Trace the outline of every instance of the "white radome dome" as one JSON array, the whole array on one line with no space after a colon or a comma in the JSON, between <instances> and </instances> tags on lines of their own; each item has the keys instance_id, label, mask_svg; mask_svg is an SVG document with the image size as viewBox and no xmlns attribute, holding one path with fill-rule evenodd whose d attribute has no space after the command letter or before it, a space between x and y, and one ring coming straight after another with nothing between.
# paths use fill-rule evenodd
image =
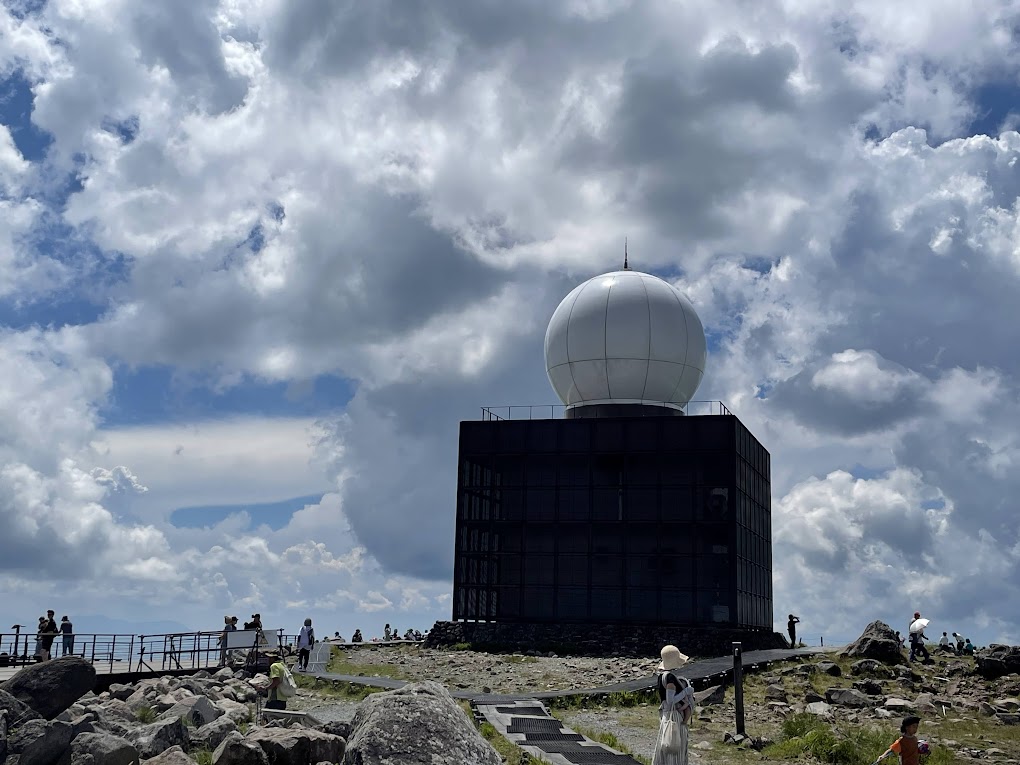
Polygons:
<instances>
[{"instance_id":1,"label":"white radome dome","mask_svg":"<svg viewBox=\"0 0 1020 765\"><path fill-rule=\"evenodd\" d=\"M623 270L596 276L578 286L565 297L552 316L545 336L545 354L548 377L559 398L569 408L597 404L658 404L680 409L692 399L702 380L706 361L706 344L703 326L691 303L674 287L656 276L632 270Z\"/></svg>"}]
</instances>

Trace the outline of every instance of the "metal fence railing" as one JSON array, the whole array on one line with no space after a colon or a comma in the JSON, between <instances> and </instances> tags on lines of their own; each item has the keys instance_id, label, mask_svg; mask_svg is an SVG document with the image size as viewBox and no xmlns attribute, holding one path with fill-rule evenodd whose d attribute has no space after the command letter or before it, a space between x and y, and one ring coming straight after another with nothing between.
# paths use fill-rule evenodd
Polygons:
<instances>
[{"instance_id":1,"label":"metal fence railing","mask_svg":"<svg viewBox=\"0 0 1020 765\"><path fill-rule=\"evenodd\" d=\"M25 666L48 658L53 659L68 655L78 656L92 663L98 673L162 671L211 668L226 664L230 651L251 649L257 642L261 650L283 648L285 654L297 641L297 636L284 634L283 630L266 631L257 636L256 631L240 631L228 633L228 641L222 641L223 631L203 631L146 635L84 633L39 635L16 629L10 633L0 633L0 668Z\"/></svg>"},{"instance_id":2,"label":"metal fence railing","mask_svg":"<svg viewBox=\"0 0 1020 765\"><path fill-rule=\"evenodd\" d=\"M481 407L483 421L550 419L562 419L568 407L562 404L547 404L543 405L510 405ZM679 410L690 416L701 415L730 415L730 411L722 401L714 400L691 401L681 406L664 402L641 402L642 409L634 409L634 416L657 416L656 408ZM593 410L595 419L599 417L599 411L596 406Z\"/></svg>"}]
</instances>

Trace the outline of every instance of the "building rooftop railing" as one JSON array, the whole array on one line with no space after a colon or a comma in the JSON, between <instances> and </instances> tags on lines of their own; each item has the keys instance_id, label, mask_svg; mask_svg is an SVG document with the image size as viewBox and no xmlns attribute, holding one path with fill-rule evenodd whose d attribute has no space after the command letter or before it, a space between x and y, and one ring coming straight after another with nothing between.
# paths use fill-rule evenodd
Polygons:
<instances>
[{"instance_id":1,"label":"building rooftop railing","mask_svg":"<svg viewBox=\"0 0 1020 765\"><path fill-rule=\"evenodd\" d=\"M519 405L485 406L481 407L481 420L488 421L551 419L562 419L568 406L561 404L545 404L543 405ZM692 401L678 408L689 416L706 415L728 415L732 414L722 401L713 400ZM658 416L655 408L670 409L677 409L676 405L663 402L642 402L642 409L638 410L634 416ZM599 418L599 408L594 406L594 417Z\"/></svg>"}]
</instances>

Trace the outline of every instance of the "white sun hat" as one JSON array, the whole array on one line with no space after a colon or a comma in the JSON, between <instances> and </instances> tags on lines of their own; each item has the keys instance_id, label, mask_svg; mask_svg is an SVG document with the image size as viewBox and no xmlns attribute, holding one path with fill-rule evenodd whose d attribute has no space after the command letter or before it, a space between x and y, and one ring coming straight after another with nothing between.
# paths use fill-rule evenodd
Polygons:
<instances>
[{"instance_id":1,"label":"white sun hat","mask_svg":"<svg viewBox=\"0 0 1020 765\"><path fill-rule=\"evenodd\" d=\"M689 661L689 657L680 652L676 646L672 645L667 645L661 649L660 655L661 659L658 669L667 671L679 668Z\"/></svg>"}]
</instances>

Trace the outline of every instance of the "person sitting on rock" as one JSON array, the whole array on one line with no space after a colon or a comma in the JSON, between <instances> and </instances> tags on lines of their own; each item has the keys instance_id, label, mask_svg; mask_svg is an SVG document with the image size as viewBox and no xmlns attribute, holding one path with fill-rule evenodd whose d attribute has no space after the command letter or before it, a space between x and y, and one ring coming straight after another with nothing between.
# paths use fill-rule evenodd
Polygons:
<instances>
[{"instance_id":1,"label":"person sitting on rock","mask_svg":"<svg viewBox=\"0 0 1020 765\"><path fill-rule=\"evenodd\" d=\"M938 650L949 653L956 653L951 643L948 635L945 630L939 640Z\"/></svg>"},{"instance_id":2,"label":"person sitting on rock","mask_svg":"<svg viewBox=\"0 0 1020 765\"><path fill-rule=\"evenodd\" d=\"M976 650L975 646L972 643L969 638L967 638L964 645L962 650L964 655L974 655Z\"/></svg>"},{"instance_id":3,"label":"person sitting on rock","mask_svg":"<svg viewBox=\"0 0 1020 765\"><path fill-rule=\"evenodd\" d=\"M356 629L353 634L351 641L353 643L359 643L363 642L363 637L360 629Z\"/></svg>"},{"instance_id":4,"label":"person sitting on rock","mask_svg":"<svg viewBox=\"0 0 1020 765\"><path fill-rule=\"evenodd\" d=\"M956 632L952 633L955 640L956 648L956 652L958 655L962 655L964 650L964 646L965 640L963 636Z\"/></svg>"}]
</instances>

